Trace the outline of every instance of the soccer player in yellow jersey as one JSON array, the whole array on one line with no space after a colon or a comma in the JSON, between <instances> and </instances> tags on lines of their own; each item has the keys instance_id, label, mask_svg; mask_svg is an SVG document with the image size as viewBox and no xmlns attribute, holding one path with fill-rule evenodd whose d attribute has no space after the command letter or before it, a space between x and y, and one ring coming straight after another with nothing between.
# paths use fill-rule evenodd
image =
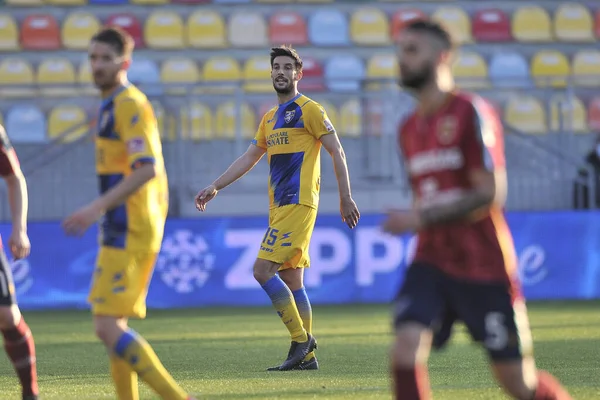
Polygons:
<instances>
[{"instance_id":1,"label":"soccer player in yellow jersey","mask_svg":"<svg viewBox=\"0 0 600 400\"><path fill-rule=\"evenodd\" d=\"M145 318L147 290L161 244L168 207L168 187L157 123L151 106L145 95L127 81L127 70L130 65L134 42L127 33L117 28L104 28L92 38L89 49L89 57L96 86L101 90L103 99L99 115L96 139L96 164L101 196L69 217L62 224L69 235L81 235L94 223L100 219L100 247L89 299L91 303L96 334L109 351L111 371L118 398L122 400L139 400L137 380L139 375L162 399L175 400L192 399L172 378L147 342L128 326L128 318Z\"/></svg>"},{"instance_id":2,"label":"soccer player in yellow jersey","mask_svg":"<svg viewBox=\"0 0 600 400\"><path fill-rule=\"evenodd\" d=\"M339 188L341 217L351 229L357 225L360 215L351 193L347 166L343 149L324 109L317 103L298 92L297 85L302 76L302 60L294 49L284 46L273 49L270 55L272 70L271 76L279 104L264 115L254 139L245 153L234 162L223 175L198 193L195 200L198 210L205 211L206 205L218 192L244 175L267 153L270 166L269 183L270 210L269 215L269 226L264 236L254 268L254 276L270 298L278 314L289 331L292 340L288 358L279 366L268 370L318 369L318 363L313 351L317 344L311 333L312 323L312 312L310 303L303 285L303 272L309 265L309 244L316 219L320 185L320 151L322 145L332 156Z\"/></svg>"}]
</instances>

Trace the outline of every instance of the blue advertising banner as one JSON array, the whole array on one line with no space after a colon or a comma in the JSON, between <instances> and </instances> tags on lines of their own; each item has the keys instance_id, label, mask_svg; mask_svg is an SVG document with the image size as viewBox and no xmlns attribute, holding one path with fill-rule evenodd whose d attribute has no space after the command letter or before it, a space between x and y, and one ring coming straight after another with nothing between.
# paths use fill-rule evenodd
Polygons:
<instances>
[{"instance_id":1,"label":"blue advertising banner","mask_svg":"<svg viewBox=\"0 0 600 400\"><path fill-rule=\"evenodd\" d=\"M158 260L148 295L148 306L152 308L269 305L269 300L253 277L252 267L267 226L267 217L208 217L194 220L169 220L166 227L163 249ZM414 237L391 237L380 232L379 223L383 217L379 215L364 216L355 230L348 229L337 215L323 215L318 218L311 244L312 265L305 276L305 285L314 304L366 303L389 302L402 282L403 272L413 253L416 242ZM583 299L600 298L600 213L556 212L509 213L508 218L514 237L519 257L519 272L527 299ZM81 238L65 238L58 222L29 224L29 234L33 246L30 258L13 263L13 271L21 309L88 308L86 301L97 249L95 228ZM10 233L10 224L0 224L0 232L6 241Z\"/></svg>"}]
</instances>

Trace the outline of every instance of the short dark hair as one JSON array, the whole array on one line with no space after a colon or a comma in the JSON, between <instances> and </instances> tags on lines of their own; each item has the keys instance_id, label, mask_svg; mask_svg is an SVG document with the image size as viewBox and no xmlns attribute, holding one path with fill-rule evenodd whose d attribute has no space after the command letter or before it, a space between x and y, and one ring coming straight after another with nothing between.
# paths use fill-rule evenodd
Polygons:
<instances>
[{"instance_id":1,"label":"short dark hair","mask_svg":"<svg viewBox=\"0 0 600 400\"><path fill-rule=\"evenodd\" d=\"M452 50L454 46L453 43L452 37L448 30L440 24L430 20L426 20L420 19L411 22L406 25L404 29L407 31L420 32L426 33L436 38L441 41L445 50Z\"/></svg>"},{"instance_id":2,"label":"short dark hair","mask_svg":"<svg viewBox=\"0 0 600 400\"><path fill-rule=\"evenodd\" d=\"M111 26L103 28L92 37L91 41L101 42L109 45L113 47L119 56L131 57L134 47L134 41L130 34L119 27Z\"/></svg>"},{"instance_id":3,"label":"short dark hair","mask_svg":"<svg viewBox=\"0 0 600 400\"><path fill-rule=\"evenodd\" d=\"M280 47L276 47L271 49L270 57L271 67L273 67L274 61L276 57L282 56L286 56L291 57L294 61L295 66L296 70L301 71L303 66L303 62L299 55L295 49L293 49L291 45L281 45Z\"/></svg>"}]
</instances>

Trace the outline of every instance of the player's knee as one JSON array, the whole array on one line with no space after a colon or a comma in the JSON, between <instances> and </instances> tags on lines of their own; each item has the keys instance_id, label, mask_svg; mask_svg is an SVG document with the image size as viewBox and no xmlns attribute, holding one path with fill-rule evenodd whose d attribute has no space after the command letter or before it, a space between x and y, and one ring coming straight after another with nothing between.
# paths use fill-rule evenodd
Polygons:
<instances>
[{"instance_id":1,"label":"player's knee","mask_svg":"<svg viewBox=\"0 0 600 400\"><path fill-rule=\"evenodd\" d=\"M255 264L253 271L253 275L257 282L263 285L273 277L276 273L279 266L278 265L268 261L259 259Z\"/></svg>"},{"instance_id":2,"label":"player's knee","mask_svg":"<svg viewBox=\"0 0 600 400\"><path fill-rule=\"evenodd\" d=\"M432 336L430 331L425 327L420 324L412 323L406 323L399 327L396 332L396 339L393 346L392 363L397 366L402 367L413 367L418 364L426 363L428 358L431 346Z\"/></svg>"},{"instance_id":3,"label":"player's knee","mask_svg":"<svg viewBox=\"0 0 600 400\"><path fill-rule=\"evenodd\" d=\"M96 316L94 319L94 328L96 336L104 343L108 346L112 346L118 339L123 329L119 326L119 320L115 318L106 317L102 317Z\"/></svg>"},{"instance_id":4,"label":"player's knee","mask_svg":"<svg viewBox=\"0 0 600 400\"><path fill-rule=\"evenodd\" d=\"M4 330L13 328L20 322L21 316L19 309L15 304L11 306L0 306L0 329Z\"/></svg>"}]
</instances>

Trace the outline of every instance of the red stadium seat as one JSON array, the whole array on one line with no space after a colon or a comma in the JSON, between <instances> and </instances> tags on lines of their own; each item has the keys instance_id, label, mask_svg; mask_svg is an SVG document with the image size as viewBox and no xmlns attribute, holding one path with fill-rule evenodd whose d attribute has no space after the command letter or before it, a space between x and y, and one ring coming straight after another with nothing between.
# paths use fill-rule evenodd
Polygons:
<instances>
[{"instance_id":1,"label":"red stadium seat","mask_svg":"<svg viewBox=\"0 0 600 400\"><path fill-rule=\"evenodd\" d=\"M473 31L473 35L477 41L490 42L503 42L512 40L510 19L501 9L485 9L477 12L473 18L473 23L472 27Z\"/></svg>"},{"instance_id":2,"label":"red stadium seat","mask_svg":"<svg viewBox=\"0 0 600 400\"><path fill-rule=\"evenodd\" d=\"M302 15L292 11L282 11L271 16L269 23L269 39L272 44L281 44L304 45L308 43L307 27Z\"/></svg>"},{"instance_id":3,"label":"red stadium seat","mask_svg":"<svg viewBox=\"0 0 600 400\"><path fill-rule=\"evenodd\" d=\"M127 13L120 13L118 14L114 14L109 17L106 22L106 25L112 26L116 26L120 27L131 35L134 39L136 48L144 47L143 34L143 30L142 25L135 15Z\"/></svg>"},{"instance_id":4,"label":"red stadium seat","mask_svg":"<svg viewBox=\"0 0 600 400\"><path fill-rule=\"evenodd\" d=\"M259 105L257 113L257 121L260 121L265 114L273 108L277 106L277 103L273 101L267 101L269 102L264 102Z\"/></svg>"},{"instance_id":5,"label":"red stadium seat","mask_svg":"<svg viewBox=\"0 0 600 400\"><path fill-rule=\"evenodd\" d=\"M595 97L590 103L588 109L588 125L591 130L596 132L600 132L600 97Z\"/></svg>"},{"instance_id":6,"label":"red stadium seat","mask_svg":"<svg viewBox=\"0 0 600 400\"><path fill-rule=\"evenodd\" d=\"M30 50L56 50L61 47L60 32L59 26L55 18L51 15L32 14L26 17L22 24L20 34L20 41L23 48Z\"/></svg>"},{"instance_id":7,"label":"red stadium seat","mask_svg":"<svg viewBox=\"0 0 600 400\"><path fill-rule=\"evenodd\" d=\"M403 9L398 11L392 16L391 29L392 39L395 39L405 26L408 22L419 19L424 19L428 16L422 11L418 9Z\"/></svg>"},{"instance_id":8,"label":"red stadium seat","mask_svg":"<svg viewBox=\"0 0 600 400\"><path fill-rule=\"evenodd\" d=\"M324 84L324 72L322 67L320 63L316 60L312 58L308 57L303 59L303 77L301 81L300 79L299 86L300 90L309 92L314 91L323 91L325 87Z\"/></svg>"}]
</instances>

